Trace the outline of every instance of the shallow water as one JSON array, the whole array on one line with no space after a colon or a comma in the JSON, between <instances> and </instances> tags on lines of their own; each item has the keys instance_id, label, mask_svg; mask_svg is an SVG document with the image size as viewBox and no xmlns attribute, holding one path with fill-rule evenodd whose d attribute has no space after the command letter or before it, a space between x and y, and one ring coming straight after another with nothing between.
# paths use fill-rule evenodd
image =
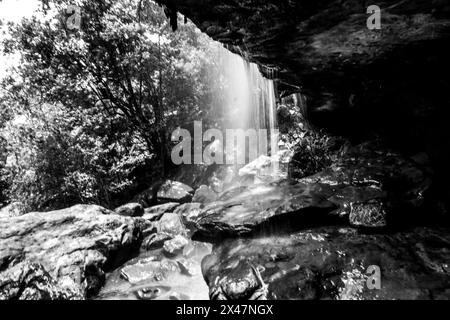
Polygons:
<instances>
[{"instance_id":1,"label":"shallow water","mask_svg":"<svg viewBox=\"0 0 450 320\"><path fill-rule=\"evenodd\" d=\"M209 291L201 271L201 262L204 257L211 253L211 245L199 242L192 241L183 251L180 255L171 257L166 255L160 250L156 250L143 253L107 275L105 284L99 294L95 299L100 300L209 300Z\"/></svg>"}]
</instances>

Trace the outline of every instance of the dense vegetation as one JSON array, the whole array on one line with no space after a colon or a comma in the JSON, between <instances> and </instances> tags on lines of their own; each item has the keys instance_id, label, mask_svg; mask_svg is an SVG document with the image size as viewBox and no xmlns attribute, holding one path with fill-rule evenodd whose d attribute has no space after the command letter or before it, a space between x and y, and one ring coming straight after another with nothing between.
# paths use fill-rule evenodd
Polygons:
<instances>
[{"instance_id":1,"label":"dense vegetation","mask_svg":"<svg viewBox=\"0 0 450 320\"><path fill-rule=\"evenodd\" d=\"M95 203L112 207L141 187L171 169L168 154L171 132L178 126L187 125L198 119L217 119L217 115L210 116L212 95L218 96L220 81L214 76L216 44L196 29L194 25L180 17L178 32L173 32L162 8L150 1L117 0L77 1L81 11L81 27L70 31L67 22L72 14L65 11L72 1L51 1L47 13L48 19L25 19L19 24L9 24L7 36L3 38L1 54L21 53L21 63L4 77L0 86L0 202L20 201L26 205L28 210L43 210L61 207L77 203Z\"/></svg>"}]
</instances>

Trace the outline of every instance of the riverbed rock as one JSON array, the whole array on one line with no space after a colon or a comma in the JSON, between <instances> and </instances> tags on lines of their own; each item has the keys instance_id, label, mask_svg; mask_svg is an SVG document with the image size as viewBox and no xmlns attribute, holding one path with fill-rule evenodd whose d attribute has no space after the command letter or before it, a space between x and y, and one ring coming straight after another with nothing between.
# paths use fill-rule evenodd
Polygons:
<instances>
[{"instance_id":1,"label":"riverbed rock","mask_svg":"<svg viewBox=\"0 0 450 320\"><path fill-rule=\"evenodd\" d=\"M178 215L181 219L185 226L189 231L193 233L196 229L195 224L196 219L198 218L201 212L203 205L200 203L188 203L181 205L175 209L174 213Z\"/></svg>"},{"instance_id":2,"label":"riverbed rock","mask_svg":"<svg viewBox=\"0 0 450 320\"><path fill-rule=\"evenodd\" d=\"M157 224L157 232L159 233L166 234L172 237L172 238L177 236L180 235L186 235L187 231L180 217L180 216L175 213L166 213Z\"/></svg>"},{"instance_id":3,"label":"riverbed rock","mask_svg":"<svg viewBox=\"0 0 450 320\"><path fill-rule=\"evenodd\" d=\"M66 287L59 285L40 264L25 262L20 262L19 264L15 265L4 272L0 274L0 300L78 300L83 298L82 292L71 286Z\"/></svg>"},{"instance_id":4,"label":"riverbed rock","mask_svg":"<svg viewBox=\"0 0 450 320\"><path fill-rule=\"evenodd\" d=\"M177 262L169 259L159 260L152 256L141 260L137 262L126 266L121 269L121 276L132 284L136 284L146 279L159 280L165 279L168 273L172 273L179 270Z\"/></svg>"},{"instance_id":5,"label":"riverbed rock","mask_svg":"<svg viewBox=\"0 0 450 320\"><path fill-rule=\"evenodd\" d=\"M115 209L115 213L122 216L133 217L139 217L143 216L144 212L144 210L141 204L137 203L129 203Z\"/></svg>"},{"instance_id":6,"label":"riverbed rock","mask_svg":"<svg viewBox=\"0 0 450 320\"><path fill-rule=\"evenodd\" d=\"M332 191L328 186L317 184L301 184L291 185L287 183L274 183L266 185L257 185L249 187L239 187L236 193L232 192L220 198L225 200L215 202L202 209L197 218L191 221L199 235L214 238L218 236L240 236L258 230L267 229L285 231L300 222L306 225L313 221L324 223L328 220L335 220L337 216L331 213L337 209L336 205L326 199L325 195L330 195Z\"/></svg>"},{"instance_id":7,"label":"riverbed rock","mask_svg":"<svg viewBox=\"0 0 450 320\"><path fill-rule=\"evenodd\" d=\"M104 280L105 273L130 257L139 246L141 239L141 231L146 223L142 220L119 216L104 208L92 205L79 205L61 210L43 213L36 212L17 217L0 218L0 278L2 283L7 285L0 288L0 296L7 298L21 297L11 292L11 287L30 286L36 280L38 286L49 284L51 288L42 292L43 296L58 298L58 294L51 292L61 292L63 297L67 291L78 293L73 296L89 297L98 291ZM21 267L14 268L21 263Z\"/></svg>"},{"instance_id":8,"label":"riverbed rock","mask_svg":"<svg viewBox=\"0 0 450 320\"><path fill-rule=\"evenodd\" d=\"M449 251L450 237L447 229L418 228L395 234L361 234L350 228L342 228L337 226L313 229L282 236L266 236L250 239L229 239L214 248L213 253L203 259L202 270L214 299L247 299L258 291L266 294L265 298L270 299L444 299L450 299ZM371 277L380 269L380 279ZM380 288L376 289L376 284L380 284ZM261 290L267 285L267 291Z\"/></svg>"},{"instance_id":9,"label":"riverbed rock","mask_svg":"<svg viewBox=\"0 0 450 320\"><path fill-rule=\"evenodd\" d=\"M181 204L174 202L170 202L164 204L151 207L144 210L144 214L143 218L150 221L155 221L159 220L165 213L175 212L173 211Z\"/></svg>"},{"instance_id":10,"label":"riverbed rock","mask_svg":"<svg viewBox=\"0 0 450 320\"><path fill-rule=\"evenodd\" d=\"M387 215L385 205L379 201L374 200L366 203L354 203L350 204L350 210L349 219L351 224L355 226L370 228L380 228L387 227Z\"/></svg>"},{"instance_id":11,"label":"riverbed rock","mask_svg":"<svg viewBox=\"0 0 450 320\"><path fill-rule=\"evenodd\" d=\"M143 244L142 242L141 250L147 251L156 249L161 248L162 248L165 242L172 239L173 238L171 235L163 233L153 233L144 239Z\"/></svg>"},{"instance_id":12,"label":"riverbed rock","mask_svg":"<svg viewBox=\"0 0 450 320\"><path fill-rule=\"evenodd\" d=\"M185 246L180 254L176 256L167 256L162 249L143 252L137 257L129 261L108 275L104 286L96 299L115 299L164 300L172 300L176 297L185 299L208 300L208 288L203 278L200 265L202 258L211 253L211 244L189 241L189 244Z\"/></svg>"},{"instance_id":13,"label":"riverbed rock","mask_svg":"<svg viewBox=\"0 0 450 320\"><path fill-rule=\"evenodd\" d=\"M157 195L158 202L162 203L167 202L174 202L183 203L191 201L194 191L191 187L187 185L177 181L167 180L160 186L158 190Z\"/></svg>"},{"instance_id":14,"label":"riverbed rock","mask_svg":"<svg viewBox=\"0 0 450 320\"><path fill-rule=\"evenodd\" d=\"M430 218L423 211L426 196L429 191L432 180L427 171L417 165L412 161L372 143L366 143L351 148L329 167L314 175L294 181L282 181L242 186L223 192L216 201L203 207L185 222L191 230L196 230L197 235L212 238L219 236L239 236L255 232L282 232L295 231L309 226L339 223L350 224L356 227L367 228L403 227Z\"/></svg>"},{"instance_id":15,"label":"riverbed rock","mask_svg":"<svg viewBox=\"0 0 450 320\"><path fill-rule=\"evenodd\" d=\"M141 251L146 251L158 249L163 247L166 242L171 240L179 236L182 237L186 237L190 234L189 230L185 226L181 217L176 213L165 213L160 219L160 220L152 223L150 228L150 232L147 234L142 242Z\"/></svg>"},{"instance_id":16,"label":"riverbed rock","mask_svg":"<svg viewBox=\"0 0 450 320\"><path fill-rule=\"evenodd\" d=\"M165 241L163 246L164 252L170 255L176 255L182 252L185 246L189 245L189 240L185 238L185 237L181 235L176 235L173 239Z\"/></svg>"},{"instance_id":17,"label":"riverbed rock","mask_svg":"<svg viewBox=\"0 0 450 320\"><path fill-rule=\"evenodd\" d=\"M254 183L268 183L282 180L287 179L288 175L288 166L290 161L292 157L292 152L288 150L280 150L272 156L261 155L256 159L243 167L239 171L239 177L253 177Z\"/></svg>"}]
</instances>

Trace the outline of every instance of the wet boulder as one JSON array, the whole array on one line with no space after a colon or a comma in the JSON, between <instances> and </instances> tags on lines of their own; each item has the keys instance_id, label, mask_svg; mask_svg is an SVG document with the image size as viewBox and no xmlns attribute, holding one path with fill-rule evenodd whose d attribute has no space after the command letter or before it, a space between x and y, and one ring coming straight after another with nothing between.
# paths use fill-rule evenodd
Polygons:
<instances>
[{"instance_id":1,"label":"wet boulder","mask_svg":"<svg viewBox=\"0 0 450 320\"><path fill-rule=\"evenodd\" d=\"M134 217L139 217L143 216L144 212L144 210L141 204L137 203L129 203L115 209L115 213L121 216Z\"/></svg>"},{"instance_id":2,"label":"wet boulder","mask_svg":"<svg viewBox=\"0 0 450 320\"><path fill-rule=\"evenodd\" d=\"M201 210L203 206L201 203L188 203L181 205L175 209L174 213L178 215L181 219L184 224L189 231L194 232L195 232L195 220L197 219L201 212Z\"/></svg>"},{"instance_id":3,"label":"wet boulder","mask_svg":"<svg viewBox=\"0 0 450 320\"><path fill-rule=\"evenodd\" d=\"M142 242L141 250L146 251L162 248L165 242L174 238L170 235L163 233L153 233L144 239L143 244Z\"/></svg>"},{"instance_id":4,"label":"wet boulder","mask_svg":"<svg viewBox=\"0 0 450 320\"><path fill-rule=\"evenodd\" d=\"M189 244L189 240L188 239L181 235L177 235L172 239L165 241L163 246L164 252L170 255L177 255L183 251L184 247L188 245Z\"/></svg>"},{"instance_id":5,"label":"wet boulder","mask_svg":"<svg viewBox=\"0 0 450 320\"><path fill-rule=\"evenodd\" d=\"M144 210L144 214L143 218L150 221L156 221L160 219L165 213L169 213L174 212L174 210L181 204L174 202L170 202L161 205L153 206Z\"/></svg>"},{"instance_id":6,"label":"wet boulder","mask_svg":"<svg viewBox=\"0 0 450 320\"><path fill-rule=\"evenodd\" d=\"M206 206L195 216L190 217L190 224L193 225L198 235L213 238L220 236L237 236L268 229L275 231L285 232L291 228L301 225L305 226L311 223L325 223L335 221L339 218L334 212L338 207L327 199L332 193L332 189L325 185L315 184L299 184L291 185L287 183L273 183L266 185L262 184L249 187L240 187L221 196L218 201Z\"/></svg>"},{"instance_id":7,"label":"wet boulder","mask_svg":"<svg viewBox=\"0 0 450 320\"><path fill-rule=\"evenodd\" d=\"M88 297L98 292L104 280L105 273L130 257L140 244L142 230L145 226L145 222L138 219L116 215L103 207L91 205L78 205L67 209L43 213L37 212L15 217L0 218L0 258L1 270L0 279L12 283L16 286L26 286L35 271L37 278L42 278L44 282L51 283L44 275L43 269L49 274L58 288L62 287L74 292L80 292L82 297ZM17 273L28 274L23 277L16 277ZM14 266L25 263L24 268ZM9 293L4 297L15 297ZM37 265L41 267L27 267Z\"/></svg>"},{"instance_id":8,"label":"wet boulder","mask_svg":"<svg viewBox=\"0 0 450 320\"><path fill-rule=\"evenodd\" d=\"M350 208L349 221L353 226L371 228L380 228L387 227L388 224L387 219L386 206L382 202L374 200L366 203L351 203Z\"/></svg>"},{"instance_id":9,"label":"wet boulder","mask_svg":"<svg viewBox=\"0 0 450 320\"><path fill-rule=\"evenodd\" d=\"M162 203L169 202L174 202L183 203L191 201L193 196L194 190L189 186L180 182L169 180L167 180L160 186L157 192L157 198L158 202Z\"/></svg>"},{"instance_id":10,"label":"wet boulder","mask_svg":"<svg viewBox=\"0 0 450 320\"><path fill-rule=\"evenodd\" d=\"M150 279L154 280L166 278L168 274L178 271L179 269L177 262L167 259L159 260L152 256L147 258L142 259L136 262L123 267L120 272L122 277L132 284L136 284L146 279Z\"/></svg>"},{"instance_id":11,"label":"wet boulder","mask_svg":"<svg viewBox=\"0 0 450 320\"><path fill-rule=\"evenodd\" d=\"M76 300L83 299L83 294L75 286L59 283L46 271L42 265L24 261L8 269L4 272L0 273L0 300Z\"/></svg>"},{"instance_id":12,"label":"wet boulder","mask_svg":"<svg viewBox=\"0 0 450 320\"><path fill-rule=\"evenodd\" d=\"M202 271L210 290L210 298L231 300L246 299L334 299L338 300L357 299L450 299L449 285L450 237L447 229L418 228L394 234L361 234L355 229L330 226L305 230L288 235L226 240L215 247L212 254L202 260Z\"/></svg>"},{"instance_id":13,"label":"wet boulder","mask_svg":"<svg viewBox=\"0 0 450 320\"><path fill-rule=\"evenodd\" d=\"M145 251L157 249L162 248L166 242L171 240L179 236L185 237L190 233L182 221L181 217L175 213L167 213L162 216L160 220L153 223L152 224L153 227L149 233L144 239L141 247L141 251Z\"/></svg>"},{"instance_id":14,"label":"wet boulder","mask_svg":"<svg viewBox=\"0 0 450 320\"><path fill-rule=\"evenodd\" d=\"M178 236L179 235L183 235L187 234L187 231L180 217L175 213L166 213L157 224L157 232L159 233L166 234L172 237Z\"/></svg>"}]
</instances>

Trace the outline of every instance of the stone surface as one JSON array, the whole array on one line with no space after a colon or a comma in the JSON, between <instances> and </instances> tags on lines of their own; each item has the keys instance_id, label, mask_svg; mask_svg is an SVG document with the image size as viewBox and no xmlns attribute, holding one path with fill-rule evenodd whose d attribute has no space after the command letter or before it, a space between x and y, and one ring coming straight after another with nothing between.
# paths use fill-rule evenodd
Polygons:
<instances>
[{"instance_id":1,"label":"stone surface","mask_svg":"<svg viewBox=\"0 0 450 320\"><path fill-rule=\"evenodd\" d=\"M211 253L211 245L192 241L187 244L180 255L169 257L163 253L163 250L155 250L143 253L139 256L131 260L107 276L105 285L96 299L117 300L117 299L150 300L177 300L181 299L190 300L208 300L208 288L203 278L201 270L201 261L204 256Z\"/></svg>"},{"instance_id":2,"label":"stone surface","mask_svg":"<svg viewBox=\"0 0 450 320\"><path fill-rule=\"evenodd\" d=\"M216 192L215 192L209 187L205 185L201 185L195 192L194 196L192 200L194 202L206 204L204 203L210 203L216 201L218 196Z\"/></svg>"},{"instance_id":3,"label":"stone surface","mask_svg":"<svg viewBox=\"0 0 450 320\"><path fill-rule=\"evenodd\" d=\"M181 235L176 235L173 239L165 241L163 246L164 252L170 255L176 255L180 253L181 253L185 246L187 246L189 243L188 239Z\"/></svg>"},{"instance_id":4,"label":"stone surface","mask_svg":"<svg viewBox=\"0 0 450 320\"><path fill-rule=\"evenodd\" d=\"M249 163L240 169L239 170L239 176L242 177L248 176L253 178L254 183L268 183L283 180L288 177L288 165L293 154L288 150L280 150L276 155L270 156L262 155L253 161Z\"/></svg>"},{"instance_id":5,"label":"stone surface","mask_svg":"<svg viewBox=\"0 0 450 320\"><path fill-rule=\"evenodd\" d=\"M181 204L174 202L170 202L164 204L151 207L144 210L144 214L143 218L150 221L155 221L159 220L165 213L175 212L173 211Z\"/></svg>"},{"instance_id":6,"label":"stone surface","mask_svg":"<svg viewBox=\"0 0 450 320\"><path fill-rule=\"evenodd\" d=\"M83 298L81 291L77 290L77 288L70 286L65 287L58 284L47 272L42 265L25 262L22 262L0 274L0 300L78 300Z\"/></svg>"},{"instance_id":7,"label":"stone surface","mask_svg":"<svg viewBox=\"0 0 450 320\"><path fill-rule=\"evenodd\" d=\"M159 279L167 278L167 274L179 270L177 262L168 259L158 260L154 257L148 257L150 258L143 259L134 264L128 265L121 269L121 273L122 277L132 284L137 284L148 278Z\"/></svg>"},{"instance_id":8,"label":"stone surface","mask_svg":"<svg viewBox=\"0 0 450 320\"><path fill-rule=\"evenodd\" d=\"M190 233L188 229L185 226L180 215L176 213L165 213L160 219L152 224L151 232L147 235L145 237L142 243L141 251L147 251L156 249L163 248L166 242L173 240L174 238L179 239L176 237L187 237ZM168 247L172 248L176 244L178 240L175 240L172 246L169 242Z\"/></svg>"},{"instance_id":9,"label":"stone surface","mask_svg":"<svg viewBox=\"0 0 450 320\"><path fill-rule=\"evenodd\" d=\"M155 249L162 248L164 244L167 240L171 240L173 237L170 235L163 233L153 233L144 239L141 249L146 251Z\"/></svg>"},{"instance_id":10,"label":"stone surface","mask_svg":"<svg viewBox=\"0 0 450 320\"><path fill-rule=\"evenodd\" d=\"M137 203L129 203L115 209L115 213L122 216L135 217L139 217L143 216L144 212L144 210L141 204Z\"/></svg>"},{"instance_id":11,"label":"stone surface","mask_svg":"<svg viewBox=\"0 0 450 320\"><path fill-rule=\"evenodd\" d=\"M173 212L176 214L181 218L183 222L186 227L190 232L194 232L196 230L195 223L196 220L199 216L201 212L202 208L202 204L198 203L187 203L182 205L181 205Z\"/></svg>"},{"instance_id":12,"label":"stone surface","mask_svg":"<svg viewBox=\"0 0 450 320\"><path fill-rule=\"evenodd\" d=\"M268 185L258 185L251 187L239 188L239 192L205 207L193 222L198 235L214 238L218 236L234 236L246 234L259 229L269 228L283 230L289 230L288 224L294 225L302 219L306 225L310 220L320 221L326 224L326 216L333 212L337 207L323 196L324 192L331 192L323 190L322 186L318 184L298 184L294 185L273 183Z\"/></svg>"},{"instance_id":13,"label":"stone surface","mask_svg":"<svg viewBox=\"0 0 450 320\"><path fill-rule=\"evenodd\" d=\"M194 191L191 187L187 185L180 182L168 180L160 186L158 190L157 195L158 202L174 202L183 203L191 201Z\"/></svg>"},{"instance_id":14,"label":"stone surface","mask_svg":"<svg viewBox=\"0 0 450 320\"><path fill-rule=\"evenodd\" d=\"M401 58L418 59L417 53L405 51L419 42L437 43L442 39L448 39L448 31L450 27L450 5L444 0L432 2L416 1L403 2L396 0L384 0L377 3L382 11L382 26L380 30L370 30L367 26L367 12L368 4L354 0L328 0L319 2L301 1L287 1L283 2L272 0L262 2L257 0L241 1L209 0L200 2L192 0L157 0L167 7L166 11L173 22L176 10L187 16L203 31L216 40L226 44L233 50L260 64L277 68L280 77L286 82L295 82L292 84L305 86L309 89L321 80L324 93L343 86L339 79L348 79L347 84L353 83L358 74L358 70L365 69L367 80L376 71L367 67L374 65L388 69L388 58L397 61L401 64L408 64L412 61L402 61Z\"/></svg>"},{"instance_id":15,"label":"stone surface","mask_svg":"<svg viewBox=\"0 0 450 320\"><path fill-rule=\"evenodd\" d=\"M450 299L450 263L450 237L447 229L434 229L424 228L401 232L396 234L359 234L355 229L335 227L325 227L281 236L264 236L252 239L226 240L214 248L212 255L205 257L202 263L202 270L214 299L248 299L257 292L266 292L264 298L273 299ZM369 289L367 283L372 271L369 266L377 266L381 269L380 289ZM267 291L260 289L267 285Z\"/></svg>"},{"instance_id":16,"label":"stone surface","mask_svg":"<svg viewBox=\"0 0 450 320\"><path fill-rule=\"evenodd\" d=\"M220 194L218 201L205 206L184 221L191 230L196 230L198 235L213 238L217 236L237 236L267 229L283 232L308 226L350 222L354 226L371 228L403 226L421 219L420 209L424 204L426 195L431 185L431 177L413 162L390 151L375 148L373 144L367 143L350 149L328 168L312 176L301 179L294 183L278 182L237 187Z\"/></svg>"},{"instance_id":17,"label":"stone surface","mask_svg":"<svg viewBox=\"0 0 450 320\"><path fill-rule=\"evenodd\" d=\"M181 219L177 214L173 213L168 213L164 215L163 216L160 221L156 224L157 230L157 232L162 234L166 234L172 237L174 237L178 235L186 235L187 231Z\"/></svg>"},{"instance_id":18,"label":"stone surface","mask_svg":"<svg viewBox=\"0 0 450 320\"><path fill-rule=\"evenodd\" d=\"M351 224L355 226L373 228L384 227L388 227L386 210L384 206L381 202L377 201L371 201L366 203L352 203L350 206L350 212L349 219Z\"/></svg>"},{"instance_id":19,"label":"stone surface","mask_svg":"<svg viewBox=\"0 0 450 320\"><path fill-rule=\"evenodd\" d=\"M36 272L37 283L51 284L55 292L79 292L82 297L87 297L98 292L103 282L105 272L121 263L132 255L139 246L141 239L141 231L146 223L142 220L119 216L104 208L98 206L80 205L71 208L45 213L31 213L17 217L0 218L0 279L3 284L14 283L14 286L26 286L33 281L33 272ZM0 288L0 296L13 298L18 295L10 292L8 286ZM23 268L19 267L17 272L13 268L22 263ZM47 291L53 297L59 296L51 294L52 289ZM44 269L53 280L46 276Z\"/></svg>"}]
</instances>

